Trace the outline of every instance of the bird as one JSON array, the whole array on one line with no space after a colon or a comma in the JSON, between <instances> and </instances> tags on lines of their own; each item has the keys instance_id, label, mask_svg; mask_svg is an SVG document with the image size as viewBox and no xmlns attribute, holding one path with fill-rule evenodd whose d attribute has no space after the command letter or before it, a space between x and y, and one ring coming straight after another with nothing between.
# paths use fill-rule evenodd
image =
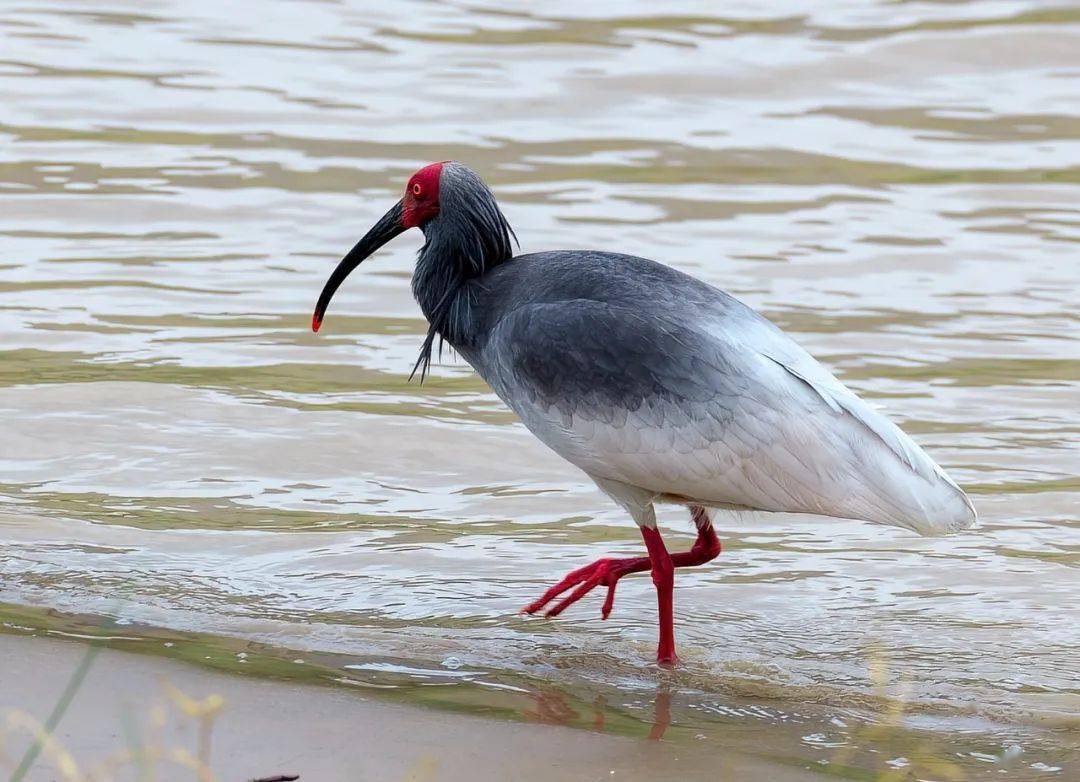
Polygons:
<instances>
[{"instance_id":1,"label":"bird","mask_svg":"<svg viewBox=\"0 0 1080 782\"><path fill-rule=\"evenodd\" d=\"M635 256L595 250L563 250L514 255L515 234L485 181L463 162L445 161L424 166L409 178L403 196L343 257L327 280L314 308L312 330L318 332L335 291L358 265L403 231L418 227L424 236L411 279L412 291L429 326L412 374L425 378L436 346L447 344L465 360L540 441L583 472L639 526L646 556L601 559L571 572L522 610L554 618L598 586L607 589L600 617L610 616L618 580L631 573L650 571L657 598L659 626L656 662L664 667L677 664L674 629L674 570L712 562L722 550L715 528L720 511L744 510L837 517L900 527L925 535L950 534L973 526L978 516L968 496L906 433L857 396L776 325L728 293L665 264ZM669 553L656 523L657 504L686 506L697 531L690 551Z\"/></svg>"}]
</instances>

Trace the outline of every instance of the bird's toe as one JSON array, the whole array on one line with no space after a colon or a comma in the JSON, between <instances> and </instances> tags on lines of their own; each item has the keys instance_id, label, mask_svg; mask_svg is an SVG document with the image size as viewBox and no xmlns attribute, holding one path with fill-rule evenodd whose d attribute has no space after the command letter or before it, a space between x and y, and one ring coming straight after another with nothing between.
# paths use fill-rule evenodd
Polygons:
<instances>
[{"instance_id":1,"label":"bird's toe","mask_svg":"<svg viewBox=\"0 0 1080 782\"><path fill-rule=\"evenodd\" d=\"M605 558L572 572L548 590L537 600L525 607L521 612L532 615L539 612L553 600L573 588L572 592L557 603L543 614L548 618L554 618L598 586L605 585L608 589L601 611L601 618L606 620L612 611L616 585L619 579L630 573L646 569L649 563L647 556L638 558L622 559Z\"/></svg>"}]
</instances>

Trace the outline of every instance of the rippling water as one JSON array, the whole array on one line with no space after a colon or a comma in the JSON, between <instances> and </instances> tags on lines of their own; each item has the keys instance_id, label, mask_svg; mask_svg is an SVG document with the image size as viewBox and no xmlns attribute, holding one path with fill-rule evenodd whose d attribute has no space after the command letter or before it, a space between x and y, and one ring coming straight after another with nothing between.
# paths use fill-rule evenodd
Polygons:
<instances>
[{"instance_id":1,"label":"rippling water","mask_svg":"<svg viewBox=\"0 0 1080 782\"><path fill-rule=\"evenodd\" d=\"M668 738L703 738L838 773L899 769L930 777L937 762L966 777L1062 778L1077 772L1080 521L1078 290L1080 283L1080 8L1052 2L711 4L585 4L277 2L243 13L229 3L9 3L0 16L0 591L6 625L85 634L111 616L132 645L173 648L240 668L256 650L274 675L302 675L303 664L341 682L393 688L417 699L572 724L646 733L671 720ZM656 607L647 576L625 581L610 621L599 621L599 598L584 601L553 623L515 613L565 571L608 553L638 554L637 530L585 477L536 443L465 364L448 359L423 386L405 380L426 327L407 287L419 235L407 234L350 279L318 338L307 330L314 299L334 263L390 204L413 169L448 157L469 163L491 182L526 251L587 246L651 256L726 288L779 323L864 397L885 407L972 495L983 519L979 529L938 541L853 522L746 514L720 521L725 551L713 566L678 572L676 610L684 666L672 675L652 668ZM662 515L672 549L693 539L681 510Z\"/></svg>"}]
</instances>

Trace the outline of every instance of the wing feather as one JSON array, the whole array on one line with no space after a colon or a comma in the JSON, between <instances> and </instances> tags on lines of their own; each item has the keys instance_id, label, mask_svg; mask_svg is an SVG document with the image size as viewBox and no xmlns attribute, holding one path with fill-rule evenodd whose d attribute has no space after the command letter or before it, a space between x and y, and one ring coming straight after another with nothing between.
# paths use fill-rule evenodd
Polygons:
<instances>
[{"instance_id":1,"label":"wing feather","mask_svg":"<svg viewBox=\"0 0 1080 782\"><path fill-rule=\"evenodd\" d=\"M716 295L690 317L677 308L649 317L625 305L589 299L526 303L505 314L492 330L477 369L540 440L598 480L619 482L655 493L714 505L859 518L907 527L926 534L954 531L975 522L974 510L964 493L907 435L855 395L777 327L727 295L710 288Z\"/></svg>"}]
</instances>

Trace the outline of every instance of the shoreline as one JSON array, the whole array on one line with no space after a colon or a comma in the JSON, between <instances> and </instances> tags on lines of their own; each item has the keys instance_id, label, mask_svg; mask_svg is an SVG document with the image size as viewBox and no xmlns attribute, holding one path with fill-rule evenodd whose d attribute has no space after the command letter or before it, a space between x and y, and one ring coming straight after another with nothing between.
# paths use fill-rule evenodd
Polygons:
<instances>
[{"instance_id":1,"label":"shoreline","mask_svg":"<svg viewBox=\"0 0 1080 782\"><path fill-rule=\"evenodd\" d=\"M213 779L230 782L296 774L303 781L348 779L428 782L500 780L648 780L712 778L766 779L790 782L821 777L811 770L770 763L705 745L692 746L547 724L541 705L534 722L513 722L390 702L354 689L274 680L207 670L189 663L67 640L0 634L0 712L6 740L0 767L12 771L30 744L27 716L43 724L81 664L87 672L53 733L58 747L43 753L23 779L30 781L63 779L61 751L68 753L82 774L111 756L157 754L157 780L193 779L198 757L208 757ZM122 765L139 765L129 757Z\"/></svg>"}]
</instances>

